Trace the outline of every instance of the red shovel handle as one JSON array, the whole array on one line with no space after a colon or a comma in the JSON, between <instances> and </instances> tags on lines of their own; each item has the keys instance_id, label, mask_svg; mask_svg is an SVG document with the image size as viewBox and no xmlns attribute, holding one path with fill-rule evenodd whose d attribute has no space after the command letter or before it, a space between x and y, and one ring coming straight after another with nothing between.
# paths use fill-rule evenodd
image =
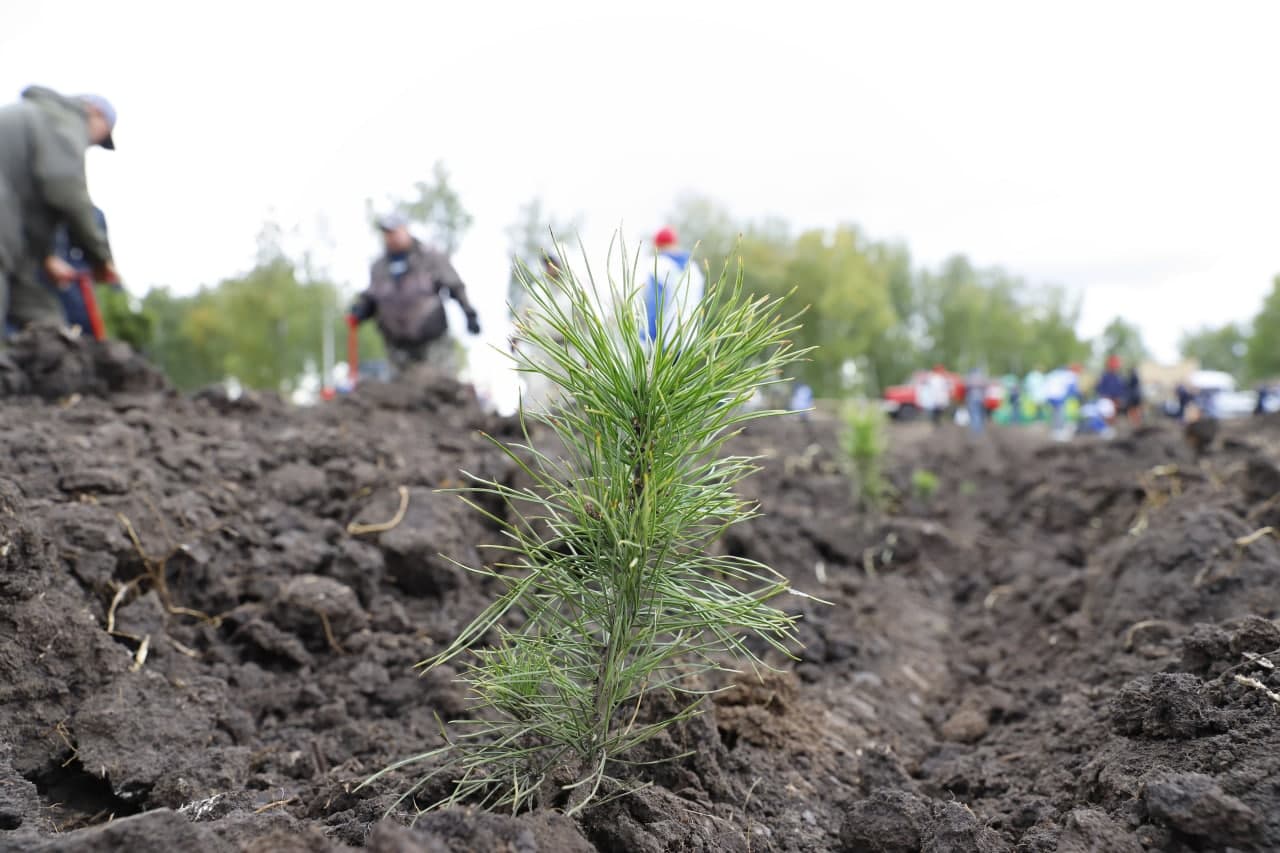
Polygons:
<instances>
[{"instance_id":1,"label":"red shovel handle","mask_svg":"<svg viewBox=\"0 0 1280 853\"><path fill-rule=\"evenodd\" d=\"M81 293L90 322L92 334L96 340L104 340L106 336L104 324L97 303L92 276L87 272L81 274L79 278L79 286Z\"/></svg>"},{"instance_id":2,"label":"red shovel handle","mask_svg":"<svg viewBox=\"0 0 1280 853\"><path fill-rule=\"evenodd\" d=\"M359 356L358 329L353 326L348 326L348 361L349 379L351 387L354 388L357 382L359 369Z\"/></svg>"}]
</instances>

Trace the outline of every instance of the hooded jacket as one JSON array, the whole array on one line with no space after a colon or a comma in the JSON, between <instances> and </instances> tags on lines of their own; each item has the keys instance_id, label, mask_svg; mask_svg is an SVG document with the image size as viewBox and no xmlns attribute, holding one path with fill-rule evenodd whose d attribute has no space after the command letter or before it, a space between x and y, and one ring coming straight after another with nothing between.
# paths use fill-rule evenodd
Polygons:
<instances>
[{"instance_id":1,"label":"hooded jacket","mask_svg":"<svg viewBox=\"0 0 1280 853\"><path fill-rule=\"evenodd\" d=\"M72 241L82 249L88 262L97 264L112 260L107 235L98 227L86 183L85 152L90 145L87 112L81 102L43 87L32 86L23 91L20 102L0 108L0 270L13 271L25 263L37 262L52 252L56 228L65 223Z\"/></svg>"}]
</instances>

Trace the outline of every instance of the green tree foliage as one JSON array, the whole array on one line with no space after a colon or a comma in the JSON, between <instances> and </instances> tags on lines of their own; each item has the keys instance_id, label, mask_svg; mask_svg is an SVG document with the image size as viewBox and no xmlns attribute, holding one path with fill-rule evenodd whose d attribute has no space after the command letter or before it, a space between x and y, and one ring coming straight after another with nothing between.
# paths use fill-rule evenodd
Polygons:
<instances>
[{"instance_id":1,"label":"green tree foliage","mask_svg":"<svg viewBox=\"0 0 1280 853\"><path fill-rule=\"evenodd\" d=\"M801 366L800 374L819 393L836 393L841 389L843 364L863 357L898 322L884 269L876 266L866 251L865 239L854 227L843 226L832 232L810 231L800 235L793 245L784 280L794 286L799 304L809 307L810 313L796 337L803 347L822 347L813 359Z\"/></svg>"},{"instance_id":2,"label":"green tree foliage","mask_svg":"<svg viewBox=\"0 0 1280 853\"><path fill-rule=\"evenodd\" d=\"M412 222L423 227L430 244L449 255L454 254L474 222L474 216L467 210L452 183L449 172L442 162L438 161L433 166L431 179L414 183L412 194L407 197L390 199L385 208L379 208L371 201L365 202L371 225L378 216L390 210L398 211Z\"/></svg>"},{"instance_id":3,"label":"green tree foliage","mask_svg":"<svg viewBox=\"0 0 1280 853\"><path fill-rule=\"evenodd\" d=\"M1044 369L1084 359L1090 348L1076 332L1079 315L1079 302L1072 302L1063 289L1050 287L1034 288L998 269L977 270L961 255L948 260L937 273L922 272L918 287L919 313L925 342L922 348L927 363L939 363L958 371L980 366L992 374L1021 374L1038 367Z\"/></svg>"},{"instance_id":4,"label":"green tree foliage","mask_svg":"<svg viewBox=\"0 0 1280 853\"><path fill-rule=\"evenodd\" d=\"M317 370L325 323L332 322L338 335L339 304L337 287L329 283L300 281L294 266L283 257L257 266L243 277L223 280L215 292L215 329L223 338L235 342L224 357L223 369L248 387L288 391L299 376L308 369Z\"/></svg>"},{"instance_id":5,"label":"green tree foliage","mask_svg":"<svg viewBox=\"0 0 1280 853\"><path fill-rule=\"evenodd\" d=\"M1118 356L1125 366L1137 366L1149 357L1149 352L1143 340L1140 330L1133 324L1117 316L1105 328L1097 342L1096 350L1099 356L1104 359L1113 355Z\"/></svg>"},{"instance_id":6,"label":"green tree foliage","mask_svg":"<svg viewBox=\"0 0 1280 853\"><path fill-rule=\"evenodd\" d=\"M918 292L919 304L927 335L924 348L925 361L963 370L987 362L987 369L1000 370L989 363L993 354L1006 352L1016 345L1012 338L1018 337L1019 325L1011 321L1020 312L1010 284L1004 280L981 282L978 272L964 256L954 256L946 261L937 273L922 272Z\"/></svg>"},{"instance_id":7,"label":"green tree foliage","mask_svg":"<svg viewBox=\"0 0 1280 853\"><path fill-rule=\"evenodd\" d=\"M1179 350L1184 358L1196 360L1205 369L1228 372L1239 381L1245 381L1249 375L1247 359L1250 336L1245 328L1240 323L1229 323L1219 327L1206 327L1184 334L1180 341Z\"/></svg>"},{"instance_id":8,"label":"green tree foliage","mask_svg":"<svg viewBox=\"0 0 1280 853\"><path fill-rule=\"evenodd\" d=\"M146 310L144 306L121 288L104 288L98 287L96 291L98 305L107 336L113 339L123 340L128 343L136 350L145 352L151 344L155 325L155 318Z\"/></svg>"},{"instance_id":9,"label":"green tree foliage","mask_svg":"<svg viewBox=\"0 0 1280 853\"><path fill-rule=\"evenodd\" d=\"M166 287L151 290L142 301L142 312L153 319L153 334L145 350L179 389L190 390L233 377L246 387L289 392L305 372L319 370L326 325L330 324L336 341L346 341L342 302L337 285L323 280L310 280L284 255L279 243L279 230L268 224L260 235L257 264L244 275L229 278L188 296L175 296ZM361 329L361 355L365 360L380 357L382 350L374 329Z\"/></svg>"},{"instance_id":10,"label":"green tree foliage","mask_svg":"<svg viewBox=\"0 0 1280 853\"><path fill-rule=\"evenodd\" d=\"M1045 370L1064 365L1083 362L1089 354L1089 345L1077 332L1080 314L1080 301L1078 297L1073 298L1064 288L1050 286L1037 289L1030 302L1025 345L1021 353L1012 359L1013 363L997 369L1006 372L1020 373L1034 369Z\"/></svg>"},{"instance_id":11,"label":"green tree foliage","mask_svg":"<svg viewBox=\"0 0 1280 853\"><path fill-rule=\"evenodd\" d=\"M176 296L167 287L152 288L142 300L144 311L154 318L154 332L149 346L144 350L179 389L192 390L226 379L224 364L232 342L221 336L212 290L206 288L191 296Z\"/></svg>"},{"instance_id":12,"label":"green tree foliage","mask_svg":"<svg viewBox=\"0 0 1280 853\"><path fill-rule=\"evenodd\" d=\"M1253 331L1246 348L1246 364L1250 378L1257 379L1273 379L1280 376L1280 274L1273 279L1272 290L1266 298L1260 311L1253 323Z\"/></svg>"},{"instance_id":13,"label":"green tree foliage","mask_svg":"<svg viewBox=\"0 0 1280 853\"><path fill-rule=\"evenodd\" d=\"M853 226L811 230L795 235L783 221L738 222L719 204L703 196L689 195L679 198L667 220L678 229L686 245L699 244L695 256L716 270L727 261L744 266L744 282L750 292L777 298L794 290L796 304L811 306L798 339L803 344L820 346L800 373L819 395L840 395L849 363L859 366L863 389L873 393L908 379L913 371L939 362L958 371L980 366L989 371L1023 373L1037 366L1043 369L1087 359L1091 348L1077 333L1080 303L1058 287L1034 287L998 269L978 269L964 256L954 256L936 270L916 269L905 245L871 240Z\"/></svg>"}]
</instances>

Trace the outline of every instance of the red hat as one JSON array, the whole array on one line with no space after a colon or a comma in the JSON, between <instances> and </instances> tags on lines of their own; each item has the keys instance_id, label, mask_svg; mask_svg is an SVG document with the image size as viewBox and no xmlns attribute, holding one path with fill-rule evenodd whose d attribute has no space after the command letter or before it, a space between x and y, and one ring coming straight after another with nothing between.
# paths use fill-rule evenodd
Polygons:
<instances>
[{"instance_id":1,"label":"red hat","mask_svg":"<svg viewBox=\"0 0 1280 853\"><path fill-rule=\"evenodd\" d=\"M1119 369L1121 365L1120 358L1116 355L1113 354L1107 359L1106 366L1108 370L1115 371Z\"/></svg>"},{"instance_id":2,"label":"red hat","mask_svg":"<svg viewBox=\"0 0 1280 853\"><path fill-rule=\"evenodd\" d=\"M678 238L675 229L669 226L665 226L658 231L654 238L654 243L656 247L660 249L672 247L678 244Z\"/></svg>"}]
</instances>

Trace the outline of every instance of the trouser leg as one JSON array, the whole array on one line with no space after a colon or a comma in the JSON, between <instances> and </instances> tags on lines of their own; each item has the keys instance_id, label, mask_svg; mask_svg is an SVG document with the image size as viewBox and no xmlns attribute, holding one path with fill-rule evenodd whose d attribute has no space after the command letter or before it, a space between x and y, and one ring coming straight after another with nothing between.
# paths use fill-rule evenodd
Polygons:
<instances>
[{"instance_id":1,"label":"trouser leg","mask_svg":"<svg viewBox=\"0 0 1280 853\"><path fill-rule=\"evenodd\" d=\"M15 273L10 273L8 277L6 316L7 323L19 330L32 323L41 322L63 325L64 311L58 295L39 281L34 264L27 263Z\"/></svg>"},{"instance_id":2,"label":"trouser leg","mask_svg":"<svg viewBox=\"0 0 1280 853\"><path fill-rule=\"evenodd\" d=\"M456 376L459 371L459 366L457 354L457 344L452 337L447 334L424 345L422 361L450 376Z\"/></svg>"}]
</instances>

